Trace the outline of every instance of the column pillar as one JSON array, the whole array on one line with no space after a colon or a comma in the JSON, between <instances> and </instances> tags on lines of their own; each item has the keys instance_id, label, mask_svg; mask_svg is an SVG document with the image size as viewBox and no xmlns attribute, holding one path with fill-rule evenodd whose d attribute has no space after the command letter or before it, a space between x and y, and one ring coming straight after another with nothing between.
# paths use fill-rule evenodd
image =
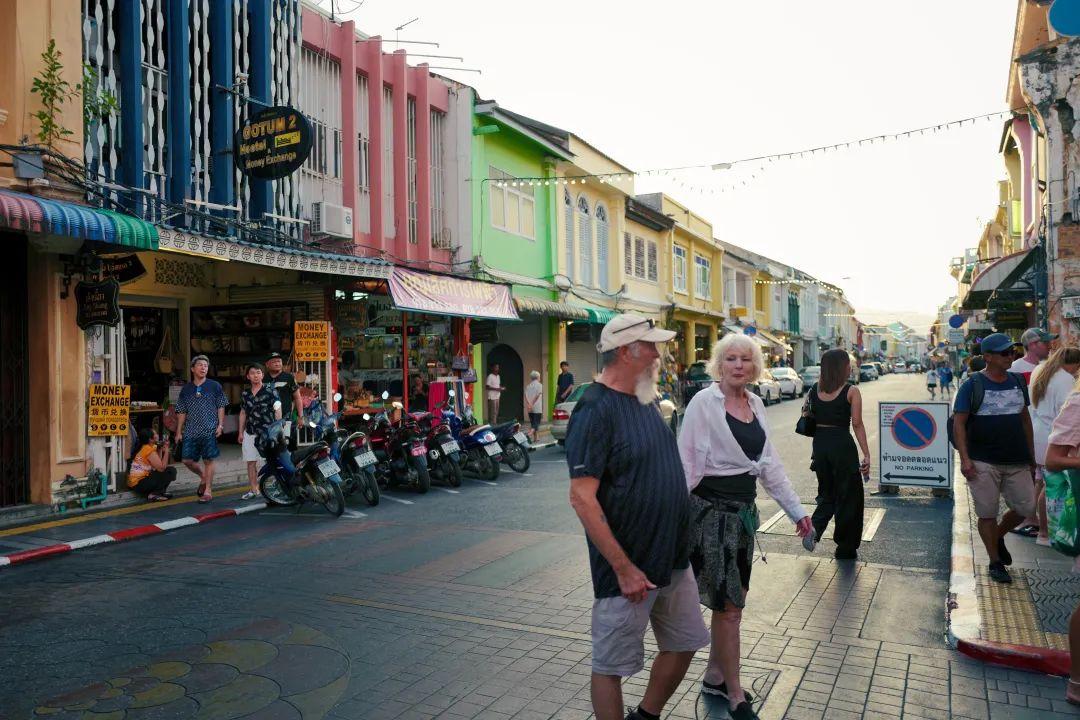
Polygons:
<instances>
[{"instance_id":1,"label":"column pillar","mask_svg":"<svg viewBox=\"0 0 1080 720\"><path fill-rule=\"evenodd\" d=\"M272 19L271 0L251 0L249 6L251 26L250 31L250 57L251 61L249 87L250 96L255 100L268 105L272 102L272 72L270 59L271 47L271 25ZM251 177L249 183L250 193L249 218L261 224L265 213L273 211L272 183L268 180ZM265 106L253 102L249 112L253 115L263 110Z\"/></svg>"},{"instance_id":2,"label":"column pillar","mask_svg":"<svg viewBox=\"0 0 1080 720\"><path fill-rule=\"evenodd\" d=\"M211 40L211 125L210 132L212 156L210 202L229 206L235 204L234 187L234 160L232 143L236 126L233 96L218 87L231 88L235 81L235 71L232 52L233 36L233 17L231 5L224 3L214 3L210 6Z\"/></svg>"},{"instance_id":3,"label":"column pillar","mask_svg":"<svg viewBox=\"0 0 1080 720\"><path fill-rule=\"evenodd\" d=\"M383 92L384 78L380 37L376 36L359 43L364 52L369 53L368 97L369 117L370 226L371 244L384 252L387 248L383 218L384 209L383 146L384 142L383 117Z\"/></svg>"},{"instance_id":4,"label":"column pillar","mask_svg":"<svg viewBox=\"0 0 1080 720\"><path fill-rule=\"evenodd\" d=\"M394 190L394 213L395 223L394 254L401 260L412 261L415 257L415 250L411 247L408 237L408 129L407 116L408 84L406 54L405 50L397 50L392 54L393 114L393 138L394 160L393 174Z\"/></svg>"},{"instance_id":5,"label":"column pillar","mask_svg":"<svg viewBox=\"0 0 1080 720\"><path fill-rule=\"evenodd\" d=\"M343 161L343 205L351 209L354 216L353 229L355 242L357 222L355 221L357 201L359 152L356 111L357 103L356 91L357 81L357 67L354 47L355 31L355 21L348 21L335 31L339 34L341 53L341 90Z\"/></svg>"},{"instance_id":6,"label":"column pillar","mask_svg":"<svg viewBox=\"0 0 1080 720\"><path fill-rule=\"evenodd\" d=\"M431 205L433 186L432 187L431 164L432 154L431 131L430 77L427 64L421 64L413 70L413 84L416 89L416 104L417 189L418 211L418 243L415 249L417 262L427 264L431 259L434 234L440 232L440 228L432 226Z\"/></svg>"},{"instance_id":7,"label":"column pillar","mask_svg":"<svg viewBox=\"0 0 1080 720\"><path fill-rule=\"evenodd\" d=\"M190 35L188 20L189 8L188 0L170 0L167 7L168 67L168 91L167 136L169 171L167 197L171 202L182 205L190 194L192 157L191 152L191 104L193 99L190 93L191 65L188 58Z\"/></svg>"},{"instance_id":8,"label":"column pillar","mask_svg":"<svg viewBox=\"0 0 1080 720\"><path fill-rule=\"evenodd\" d=\"M140 52L142 35L140 26L141 10L139 0L117 0L118 36L125 40L119 43L119 100L121 116L120 131L121 146L125 151L120 154L120 173L123 183L133 188L145 188L145 178L143 170L144 154L143 121L142 72ZM143 197L138 193L131 193L125 203L136 216L142 217Z\"/></svg>"}]
</instances>

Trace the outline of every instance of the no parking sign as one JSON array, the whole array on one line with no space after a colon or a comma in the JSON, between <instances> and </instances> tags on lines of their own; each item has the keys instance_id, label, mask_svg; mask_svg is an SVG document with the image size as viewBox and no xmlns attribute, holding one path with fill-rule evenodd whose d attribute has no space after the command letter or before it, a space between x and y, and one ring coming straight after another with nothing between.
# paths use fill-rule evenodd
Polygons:
<instances>
[{"instance_id":1,"label":"no parking sign","mask_svg":"<svg viewBox=\"0 0 1080 720\"><path fill-rule=\"evenodd\" d=\"M881 402L879 408L880 468L882 484L918 486L952 489L952 450L948 440L947 426L949 411L949 403L893 403Z\"/></svg>"}]
</instances>

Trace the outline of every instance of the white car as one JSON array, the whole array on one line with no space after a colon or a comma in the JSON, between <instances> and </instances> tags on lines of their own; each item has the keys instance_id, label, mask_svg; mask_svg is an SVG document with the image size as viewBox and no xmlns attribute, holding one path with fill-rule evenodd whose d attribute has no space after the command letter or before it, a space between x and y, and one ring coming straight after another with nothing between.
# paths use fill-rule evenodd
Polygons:
<instances>
[{"instance_id":1,"label":"white car","mask_svg":"<svg viewBox=\"0 0 1080 720\"><path fill-rule=\"evenodd\" d=\"M551 426L552 435L560 445L564 444L571 415L575 406L592 383L585 383L574 388L567 400L555 406ZM669 425L676 432L680 421L677 407L669 398L659 398L659 404L662 416Z\"/></svg>"},{"instance_id":2,"label":"white car","mask_svg":"<svg viewBox=\"0 0 1080 720\"><path fill-rule=\"evenodd\" d=\"M802 396L805 390L804 381L794 369L789 367L778 367L770 370L772 376L780 386L781 392L789 397L794 398Z\"/></svg>"},{"instance_id":3,"label":"white car","mask_svg":"<svg viewBox=\"0 0 1080 720\"><path fill-rule=\"evenodd\" d=\"M748 384L747 388L762 399L763 404L767 406L775 402L780 402L782 399L782 393L780 385L771 375L769 370L765 370L757 382Z\"/></svg>"}]
</instances>

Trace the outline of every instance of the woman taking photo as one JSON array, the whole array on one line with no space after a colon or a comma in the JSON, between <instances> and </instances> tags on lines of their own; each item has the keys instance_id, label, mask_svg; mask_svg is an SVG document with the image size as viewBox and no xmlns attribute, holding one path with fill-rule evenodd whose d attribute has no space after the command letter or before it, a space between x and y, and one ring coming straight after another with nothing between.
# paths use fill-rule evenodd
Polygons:
<instances>
[{"instance_id":1,"label":"woman taking photo","mask_svg":"<svg viewBox=\"0 0 1080 720\"><path fill-rule=\"evenodd\" d=\"M820 540L830 521L835 517L834 535L836 559L856 559L863 527L863 478L868 478L870 468L868 443L862 419L862 401L859 389L848 383L851 359L844 349L830 349L822 355L820 380L809 391L807 405L816 422L811 467L818 479L817 505L812 518L815 544ZM863 459L861 463L850 430L854 430Z\"/></svg>"},{"instance_id":2,"label":"woman taking photo","mask_svg":"<svg viewBox=\"0 0 1080 720\"><path fill-rule=\"evenodd\" d=\"M134 449L127 478L127 486L150 501L161 501L169 499L167 488L176 478L176 468L169 465L169 448L167 442L162 442L156 432L149 428L142 428L138 434L138 443Z\"/></svg>"},{"instance_id":3,"label":"woman taking photo","mask_svg":"<svg viewBox=\"0 0 1080 720\"><path fill-rule=\"evenodd\" d=\"M1033 409L1031 416L1035 456L1037 467L1035 476L1036 494L1036 523L1026 522L1012 532L1030 537L1036 536L1037 545L1050 546L1047 527L1045 487L1043 480L1043 472L1046 462L1048 440L1054 420L1058 415L1074 387L1077 373L1080 368L1080 349L1073 347L1063 347L1053 352L1045 362L1036 367L1032 374L1030 397Z\"/></svg>"},{"instance_id":4,"label":"woman taking photo","mask_svg":"<svg viewBox=\"0 0 1080 720\"><path fill-rule=\"evenodd\" d=\"M692 502L691 561L696 574L701 603L712 610L710 654L701 692L724 697L731 706L731 716L737 720L756 720L750 697L742 689L739 673L741 615L749 585L754 547L754 535L759 523L755 501L758 482L796 524L798 535L808 537L812 531L810 520L790 482L770 438L763 401L747 390L747 384L757 380L763 369L762 353L756 342L742 334L728 334L714 347L708 371L716 382L696 394L687 407L678 443Z\"/></svg>"}]
</instances>

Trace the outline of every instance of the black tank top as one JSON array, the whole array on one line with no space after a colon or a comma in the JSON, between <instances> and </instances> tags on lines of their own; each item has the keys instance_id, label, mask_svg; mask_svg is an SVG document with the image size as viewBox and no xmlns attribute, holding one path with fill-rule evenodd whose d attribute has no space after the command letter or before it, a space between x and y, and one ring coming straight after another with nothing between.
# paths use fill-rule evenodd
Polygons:
<instances>
[{"instance_id":1,"label":"black tank top","mask_svg":"<svg viewBox=\"0 0 1080 720\"><path fill-rule=\"evenodd\" d=\"M845 384L834 399L827 401L823 400L818 396L816 384L811 390L811 409L817 424L846 428L851 422L851 406L848 400L849 384Z\"/></svg>"}]
</instances>

